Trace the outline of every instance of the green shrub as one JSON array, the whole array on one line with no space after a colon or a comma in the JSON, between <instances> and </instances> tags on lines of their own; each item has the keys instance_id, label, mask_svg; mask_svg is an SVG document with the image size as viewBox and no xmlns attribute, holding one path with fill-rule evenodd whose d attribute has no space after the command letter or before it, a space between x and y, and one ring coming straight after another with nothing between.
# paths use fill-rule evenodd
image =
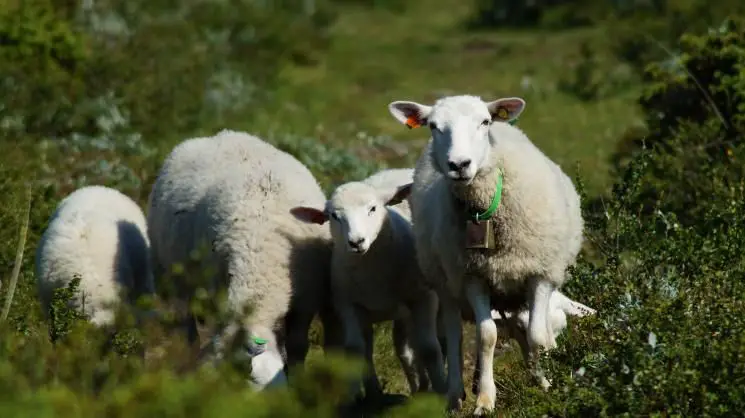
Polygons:
<instances>
[{"instance_id":1,"label":"green shrub","mask_svg":"<svg viewBox=\"0 0 745 418\"><path fill-rule=\"evenodd\" d=\"M580 260L565 290L598 309L598 316L581 321L579 326L570 330L547 360L555 388L548 397L533 397L526 412L528 416L734 416L745 407L745 350L745 280L745 223L742 215L745 211L744 127L737 111L745 90L742 77L743 22L727 22L723 30L700 36L686 35L682 41L684 62L703 88L721 102L725 126L690 78L652 65L650 86L642 101L650 121L650 148L637 151L623 169L610 197L604 200L601 213L588 213L587 235L600 261Z\"/></svg>"},{"instance_id":2,"label":"green shrub","mask_svg":"<svg viewBox=\"0 0 745 418\"><path fill-rule=\"evenodd\" d=\"M646 213L658 202L661 210L675 213L679 221L686 225L700 224L703 208L697 203L702 199L728 199L731 192L720 188L720 184L735 185L742 175L736 149L745 130L745 98L745 29L740 21L727 21L717 30L702 36L684 35L680 39L681 53L678 60L660 62L649 66L645 76L650 80L640 102L646 116L647 129L632 133L622 140L614 157L616 170L623 170L623 164L645 145L658 153L645 174L646 184L640 193L647 199Z\"/></svg>"},{"instance_id":3,"label":"green shrub","mask_svg":"<svg viewBox=\"0 0 745 418\"><path fill-rule=\"evenodd\" d=\"M314 10L306 11L302 0L266 3L247 0L216 0L177 2L162 0L103 0L81 5L68 2L3 0L6 4L0 12L0 128L1 133L50 138L68 137L73 134L97 136L98 113L90 113L101 100L115 101L128 116L134 130L150 140L213 127L238 116L245 108L266 98L277 75L285 65L312 65L330 42L325 28L334 20L325 1L316 1Z\"/></svg>"}]
</instances>

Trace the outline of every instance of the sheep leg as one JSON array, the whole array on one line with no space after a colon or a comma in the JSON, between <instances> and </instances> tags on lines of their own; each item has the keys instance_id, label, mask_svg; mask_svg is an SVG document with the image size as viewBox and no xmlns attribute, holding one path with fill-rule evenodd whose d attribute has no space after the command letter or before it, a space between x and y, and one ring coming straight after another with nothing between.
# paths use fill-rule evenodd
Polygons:
<instances>
[{"instance_id":1,"label":"sheep leg","mask_svg":"<svg viewBox=\"0 0 745 418\"><path fill-rule=\"evenodd\" d=\"M472 394L477 395L480 391L480 379L482 367L481 360L481 356L479 355L480 349L480 342L478 333L476 337L475 354L475 361L474 368L472 376L472 389L471 387Z\"/></svg>"},{"instance_id":2,"label":"sheep leg","mask_svg":"<svg viewBox=\"0 0 745 418\"><path fill-rule=\"evenodd\" d=\"M337 349L342 349L344 342L343 328L341 324L341 318L339 318L331 303L324 303L319 311L319 317L323 327L323 348L325 353Z\"/></svg>"},{"instance_id":3,"label":"sheep leg","mask_svg":"<svg viewBox=\"0 0 745 418\"><path fill-rule=\"evenodd\" d=\"M424 392L429 391L430 387L430 381L426 367L423 362L419 359L415 357L415 364L417 373L419 378L418 385L418 392Z\"/></svg>"},{"instance_id":4,"label":"sheep leg","mask_svg":"<svg viewBox=\"0 0 745 418\"><path fill-rule=\"evenodd\" d=\"M371 322L365 318L360 324L360 328L362 329L364 336L364 353L366 365L365 375L363 382L365 390L365 394L366 398L375 401L379 400L383 397L383 392L375 370L373 358L374 337L373 326Z\"/></svg>"},{"instance_id":5,"label":"sheep leg","mask_svg":"<svg viewBox=\"0 0 745 418\"><path fill-rule=\"evenodd\" d=\"M514 321L507 321L512 330L515 338L520 346L525 364L532 376L545 391L552 385L546 377L537 359L538 352L530 347L525 330L518 327Z\"/></svg>"},{"instance_id":6,"label":"sheep leg","mask_svg":"<svg viewBox=\"0 0 745 418\"><path fill-rule=\"evenodd\" d=\"M344 348L347 353L358 356L364 356L365 348L365 342L362 330L360 326L360 320L356 309L350 304L343 301L336 301L335 305L342 322L344 338ZM356 380L351 383L350 392L352 399L357 398L360 394L360 382Z\"/></svg>"},{"instance_id":7,"label":"sheep leg","mask_svg":"<svg viewBox=\"0 0 745 418\"><path fill-rule=\"evenodd\" d=\"M421 387L417 381L417 367L421 362L414 358L414 353L408 343L407 338L410 331L411 331L403 319L396 319L393 323L392 337L396 354L408 383L412 394L418 391ZM419 377L422 377L420 373Z\"/></svg>"},{"instance_id":8,"label":"sheep leg","mask_svg":"<svg viewBox=\"0 0 745 418\"><path fill-rule=\"evenodd\" d=\"M462 406L462 394L465 392L462 374L461 351L461 340L462 326L459 305L453 297L444 292L440 296L440 307L442 314L443 327L445 332L447 353L447 363L448 367L447 380L447 388L448 410L453 411L459 410Z\"/></svg>"},{"instance_id":9,"label":"sheep leg","mask_svg":"<svg viewBox=\"0 0 745 418\"><path fill-rule=\"evenodd\" d=\"M443 364L447 366L447 341L444 323L442 313L442 308L440 307L437 317L437 337L441 352L443 355ZM461 370L464 370L464 360L462 343L463 343L461 334L460 346L459 348L461 353L459 362ZM464 401L466 400L466 393L464 389L461 394L461 400ZM450 367L448 364L448 373L449 373Z\"/></svg>"},{"instance_id":10,"label":"sheep leg","mask_svg":"<svg viewBox=\"0 0 745 418\"><path fill-rule=\"evenodd\" d=\"M298 365L304 363L309 347L308 334L311 323L314 317L314 312L303 312L296 310L292 310L285 316L285 348L287 355L287 359L286 368L289 370L293 369Z\"/></svg>"},{"instance_id":11,"label":"sheep leg","mask_svg":"<svg viewBox=\"0 0 745 418\"><path fill-rule=\"evenodd\" d=\"M466 284L465 294L473 310L477 329L478 362L480 365L479 388L474 415L480 416L494 409L496 400L496 387L493 375L493 362L494 352L497 340L497 327L491 316L491 308L489 295L480 283L472 280Z\"/></svg>"},{"instance_id":12,"label":"sheep leg","mask_svg":"<svg viewBox=\"0 0 745 418\"><path fill-rule=\"evenodd\" d=\"M549 301L554 288L553 284L548 280L544 278L535 278L532 282L532 293L528 330L528 342L533 350L538 350L542 347L547 350L555 348L556 344L549 322Z\"/></svg>"},{"instance_id":13,"label":"sheep leg","mask_svg":"<svg viewBox=\"0 0 745 418\"><path fill-rule=\"evenodd\" d=\"M446 380L443 360L437 337L437 321L438 299L435 292L429 290L417 302L414 306L410 306L412 317L416 356L419 361L425 365L431 383L434 390L439 393L443 393L447 390L446 385Z\"/></svg>"}]
</instances>

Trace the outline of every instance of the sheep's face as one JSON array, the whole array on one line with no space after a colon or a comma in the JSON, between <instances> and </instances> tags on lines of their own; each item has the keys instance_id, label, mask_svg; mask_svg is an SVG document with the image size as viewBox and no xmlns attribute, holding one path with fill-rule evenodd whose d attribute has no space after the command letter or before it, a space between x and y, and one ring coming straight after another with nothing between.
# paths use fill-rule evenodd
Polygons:
<instances>
[{"instance_id":1,"label":"sheep's face","mask_svg":"<svg viewBox=\"0 0 745 418\"><path fill-rule=\"evenodd\" d=\"M400 185L389 190L379 190L367 184L360 182L350 182L338 187L327 202L324 210L305 207L296 207L291 210L292 214L297 218L307 223L315 223L322 224L329 220L331 232L336 248L344 248L351 253L365 254L376 240L387 219L388 214L386 206L398 204L410 194L411 184Z\"/></svg>"},{"instance_id":2,"label":"sheep's face","mask_svg":"<svg viewBox=\"0 0 745 418\"><path fill-rule=\"evenodd\" d=\"M520 98L505 98L486 103L476 96L461 95L442 98L430 106L408 101L396 101L389 104L389 110L394 117L411 128L427 125L430 129L433 143L432 150L436 169L452 181L468 183L473 179L487 160L491 147L489 128L493 122L508 122L517 118L524 108L525 102Z\"/></svg>"}]
</instances>

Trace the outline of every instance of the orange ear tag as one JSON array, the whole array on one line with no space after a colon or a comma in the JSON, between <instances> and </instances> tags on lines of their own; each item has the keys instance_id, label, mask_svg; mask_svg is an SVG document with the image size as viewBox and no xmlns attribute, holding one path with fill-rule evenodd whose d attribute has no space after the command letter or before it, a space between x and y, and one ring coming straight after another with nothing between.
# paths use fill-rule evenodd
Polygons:
<instances>
[{"instance_id":1,"label":"orange ear tag","mask_svg":"<svg viewBox=\"0 0 745 418\"><path fill-rule=\"evenodd\" d=\"M410 129L413 128L417 128L421 126L416 118L412 116L411 116L407 118L406 124Z\"/></svg>"}]
</instances>

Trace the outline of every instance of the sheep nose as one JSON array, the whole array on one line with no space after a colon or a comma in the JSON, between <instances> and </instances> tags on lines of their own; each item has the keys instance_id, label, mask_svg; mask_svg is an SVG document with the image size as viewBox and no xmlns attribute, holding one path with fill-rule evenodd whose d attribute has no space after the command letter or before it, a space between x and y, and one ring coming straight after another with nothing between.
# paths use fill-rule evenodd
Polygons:
<instances>
[{"instance_id":1,"label":"sheep nose","mask_svg":"<svg viewBox=\"0 0 745 418\"><path fill-rule=\"evenodd\" d=\"M359 238L357 239L350 239L349 238L348 243L352 249L353 248L357 249L358 248L364 243L365 239L366 238Z\"/></svg>"},{"instance_id":2,"label":"sheep nose","mask_svg":"<svg viewBox=\"0 0 745 418\"><path fill-rule=\"evenodd\" d=\"M448 168L452 171L457 172L461 172L465 170L469 167L471 163L471 159L463 159L465 160L457 161L448 161Z\"/></svg>"}]
</instances>

